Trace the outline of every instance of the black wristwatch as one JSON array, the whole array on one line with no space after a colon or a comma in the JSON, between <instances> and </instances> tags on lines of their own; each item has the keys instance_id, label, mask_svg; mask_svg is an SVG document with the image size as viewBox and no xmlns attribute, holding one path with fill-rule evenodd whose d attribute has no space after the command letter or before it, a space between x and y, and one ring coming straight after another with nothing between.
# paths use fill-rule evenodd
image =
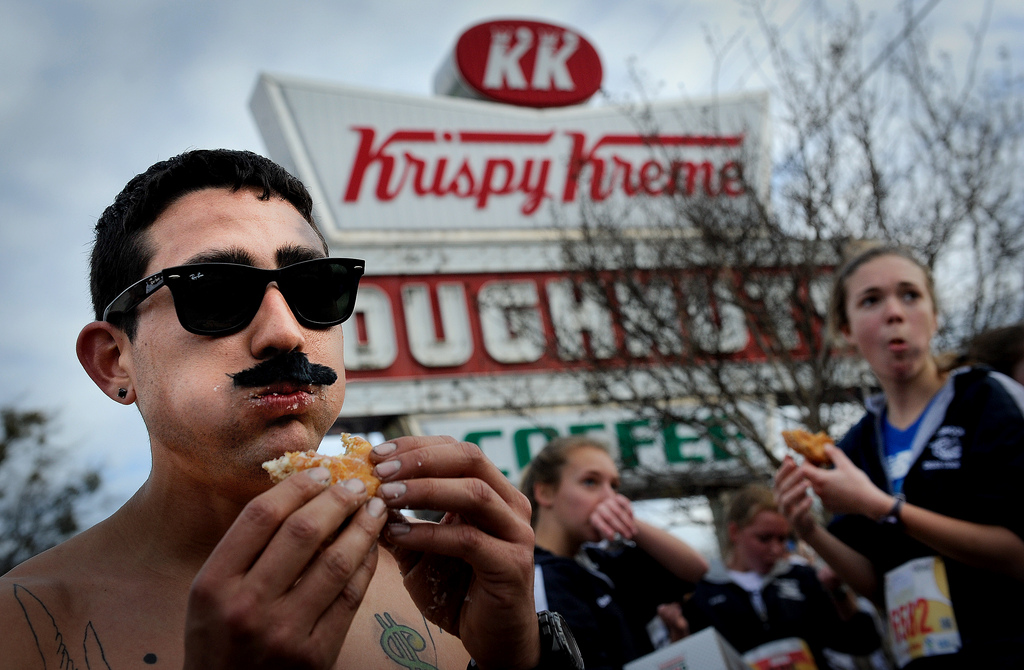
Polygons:
<instances>
[{"instance_id":1,"label":"black wristwatch","mask_svg":"<svg viewBox=\"0 0 1024 670\"><path fill-rule=\"evenodd\" d=\"M558 612L550 612L545 610L538 613L538 620L540 628L541 654L540 662L535 670L584 670L584 663L580 652L571 630L563 617Z\"/></svg>"},{"instance_id":2,"label":"black wristwatch","mask_svg":"<svg viewBox=\"0 0 1024 670\"><path fill-rule=\"evenodd\" d=\"M584 662L571 630L563 617L557 612L542 611L538 613L538 620L540 633L541 653L540 663L532 670L584 670ZM475 660L471 659L466 670L479 670Z\"/></svg>"},{"instance_id":3,"label":"black wristwatch","mask_svg":"<svg viewBox=\"0 0 1024 670\"><path fill-rule=\"evenodd\" d=\"M879 524L902 528L902 523L901 512L905 499L902 494L897 494L892 507L888 513L877 520Z\"/></svg>"}]
</instances>

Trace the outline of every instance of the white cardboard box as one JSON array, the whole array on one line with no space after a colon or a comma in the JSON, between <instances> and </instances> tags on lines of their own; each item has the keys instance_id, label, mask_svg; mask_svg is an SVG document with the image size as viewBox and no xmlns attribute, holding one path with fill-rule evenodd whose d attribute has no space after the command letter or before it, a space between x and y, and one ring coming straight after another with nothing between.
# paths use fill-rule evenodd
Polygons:
<instances>
[{"instance_id":1,"label":"white cardboard box","mask_svg":"<svg viewBox=\"0 0 1024 670\"><path fill-rule=\"evenodd\" d=\"M750 666L745 663L737 651L713 628L707 628L670 645L628 663L624 665L624 670L750 670Z\"/></svg>"}]
</instances>

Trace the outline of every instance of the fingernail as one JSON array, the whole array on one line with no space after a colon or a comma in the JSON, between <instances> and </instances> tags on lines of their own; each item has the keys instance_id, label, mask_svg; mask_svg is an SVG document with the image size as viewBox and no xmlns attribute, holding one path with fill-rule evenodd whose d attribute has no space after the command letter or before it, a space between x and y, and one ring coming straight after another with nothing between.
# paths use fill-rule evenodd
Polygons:
<instances>
[{"instance_id":1,"label":"fingernail","mask_svg":"<svg viewBox=\"0 0 1024 670\"><path fill-rule=\"evenodd\" d=\"M326 484L330 481L331 475L330 471L324 467L316 467L305 471L307 476L321 484Z\"/></svg>"},{"instance_id":2,"label":"fingernail","mask_svg":"<svg viewBox=\"0 0 1024 670\"><path fill-rule=\"evenodd\" d=\"M393 500L398 498L405 494L407 490L406 484L399 482L384 483L380 486L381 496L384 498L389 498Z\"/></svg>"},{"instance_id":3,"label":"fingernail","mask_svg":"<svg viewBox=\"0 0 1024 670\"><path fill-rule=\"evenodd\" d=\"M389 535L396 536L404 535L410 533L410 525L407 523L396 523L388 525L388 531Z\"/></svg>"},{"instance_id":4,"label":"fingernail","mask_svg":"<svg viewBox=\"0 0 1024 670\"><path fill-rule=\"evenodd\" d=\"M366 510L369 515L375 518L379 518L387 508L386 505L382 499L377 497L373 497L366 503Z\"/></svg>"},{"instance_id":5,"label":"fingernail","mask_svg":"<svg viewBox=\"0 0 1024 670\"><path fill-rule=\"evenodd\" d=\"M401 462L397 460L393 460L391 461L387 461L379 464L373 469L376 475L381 478L387 477L398 472L401 467Z\"/></svg>"},{"instance_id":6,"label":"fingernail","mask_svg":"<svg viewBox=\"0 0 1024 670\"><path fill-rule=\"evenodd\" d=\"M345 480L342 484L345 488L354 493L363 493L366 489L364 482L357 478Z\"/></svg>"},{"instance_id":7,"label":"fingernail","mask_svg":"<svg viewBox=\"0 0 1024 670\"><path fill-rule=\"evenodd\" d=\"M384 456L395 452L397 448L395 444L390 442L385 442L380 444L373 447L373 452L378 455Z\"/></svg>"}]
</instances>

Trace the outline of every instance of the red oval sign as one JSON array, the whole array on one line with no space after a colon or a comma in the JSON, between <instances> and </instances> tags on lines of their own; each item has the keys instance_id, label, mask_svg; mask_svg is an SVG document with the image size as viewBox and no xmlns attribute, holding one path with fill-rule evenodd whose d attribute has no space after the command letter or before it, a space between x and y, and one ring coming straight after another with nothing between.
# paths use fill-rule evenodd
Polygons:
<instances>
[{"instance_id":1,"label":"red oval sign","mask_svg":"<svg viewBox=\"0 0 1024 670\"><path fill-rule=\"evenodd\" d=\"M460 36L455 49L456 68L469 88L489 99L515 105L534 107L556 107L583 103L599 90L602 78L602 66L596 49L578 32L556 25L527 20L507 19L487 22L469 28Z\"/></svg>"}]
</instances>

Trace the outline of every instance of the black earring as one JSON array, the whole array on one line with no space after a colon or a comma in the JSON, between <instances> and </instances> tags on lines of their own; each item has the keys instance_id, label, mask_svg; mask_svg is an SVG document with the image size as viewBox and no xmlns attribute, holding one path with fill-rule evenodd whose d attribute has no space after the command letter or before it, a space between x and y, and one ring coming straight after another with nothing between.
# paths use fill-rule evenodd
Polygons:
<instances>
[{"instance_id":1,"label":"black earring","mask_svg":"<svg viewBox=\"0 0 1024 670\"><path fill-rule=\"evenodd\" d=\"M127 390L123 388L119 388L117 393L118 397L118 398L122 399L126 398L127 394Z\"/></svg>"}]
</instances>

